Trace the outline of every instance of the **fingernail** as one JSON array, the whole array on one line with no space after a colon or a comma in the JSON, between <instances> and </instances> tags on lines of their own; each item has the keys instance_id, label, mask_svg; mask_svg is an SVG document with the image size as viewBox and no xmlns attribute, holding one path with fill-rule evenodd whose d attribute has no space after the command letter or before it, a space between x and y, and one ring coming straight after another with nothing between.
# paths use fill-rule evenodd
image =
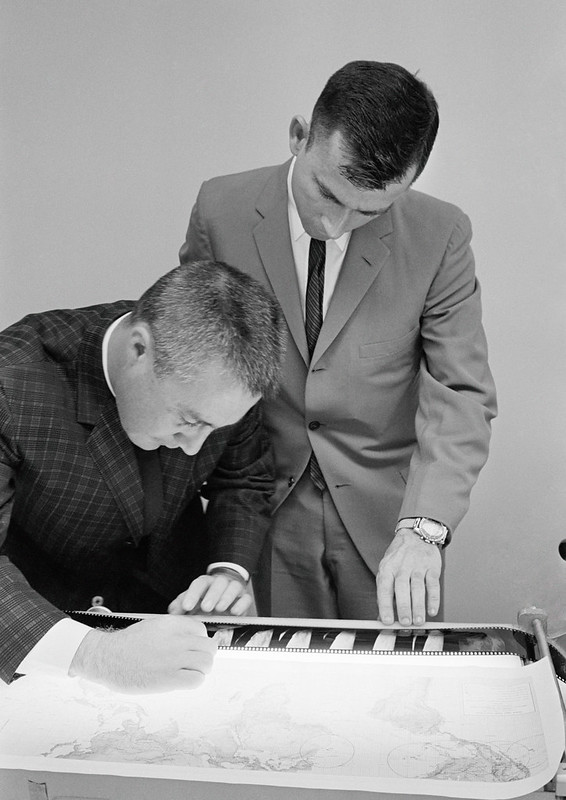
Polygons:
<instances>
[{"instance_id":1,"label":"fingernail","mask_svg":"<svg viewBox=\"0 0 566 800\"><path fill-rule=\"evenodd\" d=\"M415 619L415 624L419 625L423 623L423 621L422 617L418 616Z\"/></svg>"},{"instance_id":2,"label":"fingernail","mask_svg":"<svg viewBox=\"0 0 566 800\"><path fill-rule=\"evenodd\" d=\"M405 625L410 625L411 622L410 618L406 617L405 617L401 619L401 623Z\"/></svg>"}]
</instances>

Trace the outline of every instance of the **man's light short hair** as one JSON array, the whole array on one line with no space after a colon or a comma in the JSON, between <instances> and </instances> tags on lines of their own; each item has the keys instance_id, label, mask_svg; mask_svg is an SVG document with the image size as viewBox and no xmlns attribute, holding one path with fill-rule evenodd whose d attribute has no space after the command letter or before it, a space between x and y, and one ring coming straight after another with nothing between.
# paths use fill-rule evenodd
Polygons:
<instances>
[{"instance_id":1,"label":"man's light short hair","mask_svg":"<svg viewBox=\"0 0 566 800\"><path fill-rule=\"evenodd\" d=\"M195 379L204 368L214 363L252 395L270 395L277 390L285 347L285 326L280 306L271 293L257 281L239 270L222 262L208 261L195 261L175 268L160 278L137 300L130 322L143 321L149 326L153 340L157 377L172 376L182 380Z\"/></svg>"}]
</instances>

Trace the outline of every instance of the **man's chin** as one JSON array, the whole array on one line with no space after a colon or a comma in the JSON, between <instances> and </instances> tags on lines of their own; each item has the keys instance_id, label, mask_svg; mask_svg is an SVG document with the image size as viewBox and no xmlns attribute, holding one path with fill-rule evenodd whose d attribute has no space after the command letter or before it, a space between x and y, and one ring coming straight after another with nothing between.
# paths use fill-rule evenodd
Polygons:
<instances>
[{"instance_id":1,"label":"man's chin","mask_svg":"<svg viewBox=\"0 0 566 800\"><path fill-rule=\"evenodd\" d=\"M309 230L305 229L305 232L312 238L321 241L329 241L329 236L325 232L318 230L319 231L313 230Z\"/></svg>"}]
</instances>

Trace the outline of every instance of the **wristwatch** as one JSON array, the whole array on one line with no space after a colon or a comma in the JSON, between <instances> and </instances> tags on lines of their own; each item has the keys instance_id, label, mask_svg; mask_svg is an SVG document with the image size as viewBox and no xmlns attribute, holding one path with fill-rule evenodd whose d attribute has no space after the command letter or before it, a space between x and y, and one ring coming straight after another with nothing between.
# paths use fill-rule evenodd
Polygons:
<instances>
[{"instance_id":1,"label":"wristwatch","mask_svg":"<svg viewBox=\"0 0 566 800\"><path fill-rule=\"evenodd\" d=\"M450 533L447 527L443 524L435 520L425 517L415 517L413 518L403 518L396 524L395 533L402 529L411 529L422 539L426 542L431 544L435 544L443 548L450 542Z\"/></svg>"}]
</instances>

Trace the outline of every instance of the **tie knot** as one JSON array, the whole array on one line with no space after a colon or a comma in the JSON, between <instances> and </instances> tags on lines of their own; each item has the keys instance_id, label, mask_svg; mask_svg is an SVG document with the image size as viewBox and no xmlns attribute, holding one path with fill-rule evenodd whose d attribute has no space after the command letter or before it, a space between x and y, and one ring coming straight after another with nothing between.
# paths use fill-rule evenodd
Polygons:
<instances>
[{"instance_id":1,"label":"tie knot","mask_svg":"<svg viewBox=\"0 0 566 800\"><path fill-rule=\"evenodd\" d=\"M309 250L312 251L318 255L325 253L326 247L326 241L313 238L311 238Z\"/></svg>"}]
</instances>

